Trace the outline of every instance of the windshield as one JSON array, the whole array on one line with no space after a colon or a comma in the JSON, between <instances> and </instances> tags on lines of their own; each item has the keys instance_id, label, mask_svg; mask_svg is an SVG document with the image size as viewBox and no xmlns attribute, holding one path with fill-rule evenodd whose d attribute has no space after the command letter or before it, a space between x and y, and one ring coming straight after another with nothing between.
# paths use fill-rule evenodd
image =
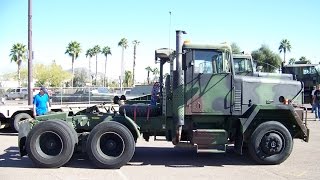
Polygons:
<instances>
[{"instance_id":1,"label":"windshield","mask_svg":"<svg viewBox=\"0 0 320 180\"><path fill-rule=\"evenodd\" d=\"M303 68L303 72L304 76L306 74L317 74L316 68L313 66L309 67L305 67Z\"/></svg>"},{"instance_id":2,"label":"windshield","mask_svg":"<svg viewBox=\"0 0 320 180\"><path fill-rule=\"evenodd\" d=\"M234 65L235 73L237 74L245 72L253 72L252 65L250 59L244 58L234 58L233 61L234 61Z\"/></svg>"}]
</instances>

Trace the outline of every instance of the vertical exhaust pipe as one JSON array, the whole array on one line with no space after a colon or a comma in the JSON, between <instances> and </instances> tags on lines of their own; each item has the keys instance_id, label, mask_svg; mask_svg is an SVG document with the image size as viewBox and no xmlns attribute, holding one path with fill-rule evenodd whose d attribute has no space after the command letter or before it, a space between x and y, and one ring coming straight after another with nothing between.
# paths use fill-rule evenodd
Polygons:
<instances>
[{"instance_id":1,"label":"vertical exhaust pipe","mask_svg":"<svg viewBox=\"0 0 320 180\"><path fill-rule=\"evenodd\" d=\"M175 145L179 143L181 139L182 127L184 124L184 108L185 110L184 101L184 72L182 69L182 38L182 34L186 34L186 32L185 31L177 30L176 33L176 69L173 73L173 81L172 85L173 89L173 121L175 130L174 134L174 138L172 139L172 143Z\"/></svg>"}]
</instances>

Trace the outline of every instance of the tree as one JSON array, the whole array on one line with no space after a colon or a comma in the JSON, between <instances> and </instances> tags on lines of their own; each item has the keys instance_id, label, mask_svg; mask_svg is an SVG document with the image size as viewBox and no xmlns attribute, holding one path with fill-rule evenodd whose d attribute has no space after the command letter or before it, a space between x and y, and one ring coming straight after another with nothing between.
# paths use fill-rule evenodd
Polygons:
<instances>
[{"instance_id":1,"label":"tree","mask_svg":"<svg viewBox=\"0 0 320 180\"><path fill-rule=\"evenodd\" d=\"M290 65L295 64L296 61L295 58L291 58L290 57L289 62Z\"/></svg>"},{"instance_id":2,"label":"tree","mask_svg":"<svg viewBox=\"0 0 320 180\"><path fill-rule=\"evenodd\" d=\"M297 64L311 64L311 61L309 60L304 56L303 56L298 59L300 60L295 63Z\"/></svg>"},{"instance_id":3,"label":"tree","mask_svg":"<svg viewBox=\"0 0 320 180\"><path fill-rule=\"evenodd\" d=\"M234 54L240 54L241 53L241 49L240 48L237 44L233 42L231 45L233 55Z\"/></svg>"},{"instance_id":4,"label":"tree","mask_svg":"<svg viewBox=\"0 0 320 180\"><path fill-rule=\"evenodd\" d=\"M60 87L62 83L73 78L72 74L62 69L62 66L55 63L55 61L52 61L54 62L50 65L36 64L35 67L34 76L37 81L35 84L35 86L40 86L44 85L54 87Z\"/></svg>"},{"instance_id":5,"label":"tree","mask_svg":"<svg viewBox=\"0 0 320 180\"><path fill-rule=\"evenodd\" d=\"M120 82L120 86L122 92L122 83L124 82L122 82L124 74L124 51L128 46L128 42L126 38L122 38L118 44L118 47L119 45L122 49L122 53L121 64L121 69Z\"/></svg>"},{"instance_id":6,"label":"tree","mask_svg":"<svg viewBox=\"0 0 320 180\"><path fill-rule=\"evenodd\" d=\"M87 77L87 73L86 69L82 68L78 69L75 70L74 81L74 86L77 87L82 87L86 85L87 79L88 75Z\"/></svg>"},{"instance_id":7,"label":"tree","mask_svg":"<svg viewBox=\"0 0 320 180\"><path fill-rule=\"evenodd\" d=\"M106 57L105 62L104 76L103 81L103 85L106 86L107 85L106 80L106 74L107 60L107 56L110 55L111 55L111 51L110 47L107 46L102 49L102 54Z\"/></svg>"},{"instance_id":8,"label":"tree","mask_svg":"<svg viewBox=\"0 0 320 180\"><path fill-rule=\"evenodd\" d=\"M273 72L279 67L281 63L281 59L279 55L271 51L266 45L262 45L259 49L252 52L252 56L255 61L257 62L257 66L262 66L264 71L269 72Z\"/></svg>"},{"instance_id":9,"label":"tree","mask_svg":"<svg viewBox=\"0 0 320 180\"><path fill-rule=\"evenodd\" d=\"M135 64L136 58L136 48L138 44L139 46L140 42L141 41L135 40L132 42L134 45L134 50L133 65L133 72L132 70L133 74L133 81L132 79L133 83L134 85L135 83L135 68L136 62Z\"/></svg>"},{"instance_id":10,"label":"tree","mask_svg":"<svg viewBox=\"0 0 320 180\"><path fill-rule=\"evenodd\" d=\"M124 83L126 86L127 87L133 86L132 85L132 75L131 71L125 71L125 74Z\"/></svg>"},{"instance_id":11,"label":"tree","mask_svg":"<svg viewBox=\"0 0 320 180\"><path fill-rule=\"evenodd\" d=\"M283 39L280 43L279 50L280 54L282 51L284 55L283 62L283 64L286 63L285 56L287 51L290 52L291 50L291 46L290 42L286 39Z\"/></svg>"},{"instance_id":12,"label":"tree","mask_svg":"<svg viewBox=\"0 0 320 180\"><path fill-rule=\"evenodd\" d=\"M92 85L91 71L91 59L94 55L93 49L91 48L87 50L85 55L87 56L85 57L89 57L89 76L90 82Z\"/></svg>"},{"instance_id":13,"label":"tree","mask_svg":"<svg viewBox=\"0 0 320 180\"><path fill-rule=\"evenodd\" d=\"M11 49L10 53L11 59L11 63L12 61L16 63L17 63L18 67L17 73L18 75L18 86L20 86L21 80L20 73L22 61L26 59L26 58L25 54L27 50L25 45L24 45L20 43L16 43L18 44L14 44Z\"/></svg>"},{"instance_id":14,"label":"tree","mask_svg":"<svg viewBox=\"0 0 320 180\"><path fill-rule=\"evenodd\" d=\"M152 71L152 72L154 76L154 81L158 81L158 79L157 75L160 74L160 70L159 72L158 68L154 68Z\"/></svg>"},{"instance_id":15,"label":"tree","mask_svg":"<svg viewBox=\"0 0 320 180\"><path fill-rule=\"evenodd\" d=\"M150 77L149 79L150 75L150 71L151 72L154 70L149 66L144 69L147 70L147 83L150 84Z\"/></svg>"},{"instance_id":16,"label":"tree","mask_svg":"<svg viewBox=\"0 0 320 180\"><path fill-rule=\"evenodd\" d=\"M98 65L97 64L98 60L97 59L98 54L101 52L100 47L101 46L97 45L93 47L93 53L95 57L96 55L96 66L95 81L95 85L97 85L97 72L98 74L97 69Z\"/></svg>"},{"instance_id":17,"label":"tree","mask_svg":"<svg viewBox=\"0 0 320 180\"><path fill-rule=\"evenodd\" d=\"M118 83L115 81L110 81L112 82L108 84L108 86L113 88L118 87Z\"/></svg>"},{"instance_id":18,"label":"tree","mask_svg":"<svg viewBox=\"0 0 320 180\"><path fill-rule=\"evenodd\" d=\"M75 41L71 41L68 45L65 54L67 54L72 57L72 76L71 85L73 88L73 84L74 68L74 61L78 58L80 53L81 53L82 50L81 49L80 43L79 43Z\"/></svg>"}]
</instances>

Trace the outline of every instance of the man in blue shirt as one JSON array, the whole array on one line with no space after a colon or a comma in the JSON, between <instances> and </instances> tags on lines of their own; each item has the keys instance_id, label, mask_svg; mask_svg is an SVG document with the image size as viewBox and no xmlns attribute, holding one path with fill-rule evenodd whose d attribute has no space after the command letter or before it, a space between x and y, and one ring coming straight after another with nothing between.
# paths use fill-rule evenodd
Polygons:
<instances>
[{"instance_id":1,"label":"man in blue shirt","mask_svg":"<svg viewBox=\"0 0 320 180\"><path fill-rule=\"evenodd\" d=\"M49 96L48 96L46 88L42 86L40 89L40 92L36 95L34 96L33 105L33 113L34 117L37 116L46 114L49 110Z\"/></svg>"}]
</instances>

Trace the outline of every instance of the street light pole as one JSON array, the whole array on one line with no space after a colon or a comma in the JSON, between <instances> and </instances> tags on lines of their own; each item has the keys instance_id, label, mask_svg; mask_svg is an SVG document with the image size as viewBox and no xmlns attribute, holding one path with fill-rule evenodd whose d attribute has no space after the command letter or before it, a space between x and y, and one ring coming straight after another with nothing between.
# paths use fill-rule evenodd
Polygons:
<instances>
[{"instance_id":1,"label":"street light pole","mask_svg":"<svg viewBox=\"0 0 320 180\"><path fill-rule=\"evenodd\" d=\"M32 44L32 0L28 0L28 105L31 105L32 103L33 96L32 87L32 80L33 82L32 75L32 61L33 57Z\"/></svg>"}]
</instances>

